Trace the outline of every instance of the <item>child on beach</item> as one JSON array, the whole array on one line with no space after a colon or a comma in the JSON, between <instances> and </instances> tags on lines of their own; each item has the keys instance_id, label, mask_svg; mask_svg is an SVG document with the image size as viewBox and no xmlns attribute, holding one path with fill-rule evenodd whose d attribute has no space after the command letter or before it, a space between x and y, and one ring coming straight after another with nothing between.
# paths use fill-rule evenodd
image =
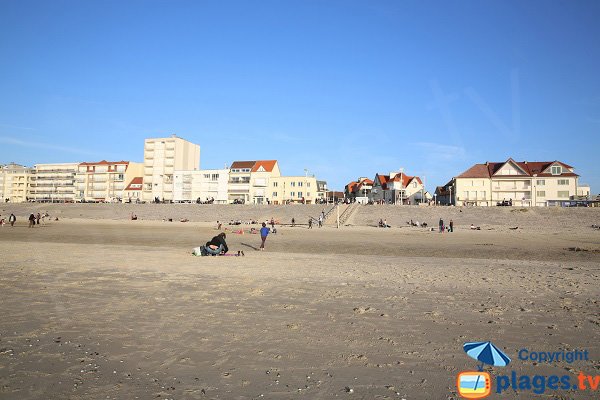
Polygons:
<instances>
[{"instance_id":1,"label":"child on beach","mask_svg":"<svg viewBox=\"0 0 600 400\"><path fill-rule=\"evenodd\" d=\"M261 243L260 250L263 251L264 249L265 242L269 233L269 228L267 228L265 223L262 223L262 227L260 230L261 238L262 242Z\"/></svg>"}]
</instances>

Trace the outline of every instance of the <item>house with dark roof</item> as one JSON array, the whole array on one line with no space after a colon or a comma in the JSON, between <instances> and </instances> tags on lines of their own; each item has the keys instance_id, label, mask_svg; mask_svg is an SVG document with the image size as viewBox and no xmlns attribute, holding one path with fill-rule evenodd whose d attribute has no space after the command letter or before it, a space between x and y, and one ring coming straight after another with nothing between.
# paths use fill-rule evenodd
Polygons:
<instances>
[{"instance_id":1,"label":"house with dark roof","mask_svg":"<svg viewBox=\"0 0 600 400\"><path fill-rule=\"evenodd\" d=\"M476 164L451 180L451 185L447 185L452 194L448 203L459 205L489 206L502 205L508 205L524 207L533 206L549 206L562 204L578 193L578 176L574 171L573 167L561 161L538 161L530 162L526 161L518 162L510 158L503 162L488 162L481 164Z\"/></svg>"}]
</instances>

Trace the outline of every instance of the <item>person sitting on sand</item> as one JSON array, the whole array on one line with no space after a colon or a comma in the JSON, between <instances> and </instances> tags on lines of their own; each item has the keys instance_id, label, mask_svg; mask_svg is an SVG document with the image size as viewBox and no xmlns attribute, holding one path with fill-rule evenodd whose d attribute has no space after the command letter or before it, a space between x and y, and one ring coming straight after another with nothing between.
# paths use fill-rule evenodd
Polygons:
<instances>
[{"instance_id":1,"label":"person sitting on sand","mask_svg":"<svg viewBox=\"0 0 600 400\"><path fill-rule=\"evenodd\" d=\"M226 254L229 250L225 240L227 235L223 232L216 236L211 239L211 241L207 242L205 246L206 250L209 254L214 256L219 255Z\"/></svg>"},{"instance_id":2,"label":"person sitting on sand","mask_svg":"<svg viewBox=\"0 0 600 400\"><path fill-rule=\"evenodd\" d=\"M481 230L481 229L478 225L477 227L473 224L471 224L470 227L471 230Z\"/></svg>"}]
</instances>

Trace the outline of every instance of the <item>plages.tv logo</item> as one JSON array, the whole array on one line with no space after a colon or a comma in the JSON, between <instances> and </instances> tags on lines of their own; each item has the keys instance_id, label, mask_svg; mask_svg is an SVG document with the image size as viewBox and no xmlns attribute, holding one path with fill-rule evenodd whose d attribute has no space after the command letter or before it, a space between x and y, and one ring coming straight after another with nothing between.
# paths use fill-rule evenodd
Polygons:
<instances>
[{"instance_id":1,"label":"plages.tv logo","mask_svg":"<svg viewBox=\"0 0 600 400\"><path fill-rule=\"evenodd\" d=\"M478 371L464 371L459 373L457 377L457 387L458 393L461 397L469 399L478 399L486 397L491 393L491 378L489 373L483 371L484 364L495 366L505 366L509 364L511 359L494 345L488 341L486 342L468 342L463 345L463 349L468 355L481 363L478 367Z\"/></svg>"}]
</instances>

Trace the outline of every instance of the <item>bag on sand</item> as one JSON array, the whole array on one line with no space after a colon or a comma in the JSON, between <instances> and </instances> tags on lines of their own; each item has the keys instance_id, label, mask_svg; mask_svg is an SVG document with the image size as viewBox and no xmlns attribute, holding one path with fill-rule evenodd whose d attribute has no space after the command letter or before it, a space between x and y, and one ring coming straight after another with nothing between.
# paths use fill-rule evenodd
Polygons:
<instances>
[{"instance_id":1,"label":"bag on sand","mask_svg":"<svg viewBox=\"0 0 600 400\"><path fill-rule=\"evenodd\" d=\"M207 256L208 254L206 251L205 246L201 246L194 248L192 254L195 256Z\"/></svg>"}]
</instances>

